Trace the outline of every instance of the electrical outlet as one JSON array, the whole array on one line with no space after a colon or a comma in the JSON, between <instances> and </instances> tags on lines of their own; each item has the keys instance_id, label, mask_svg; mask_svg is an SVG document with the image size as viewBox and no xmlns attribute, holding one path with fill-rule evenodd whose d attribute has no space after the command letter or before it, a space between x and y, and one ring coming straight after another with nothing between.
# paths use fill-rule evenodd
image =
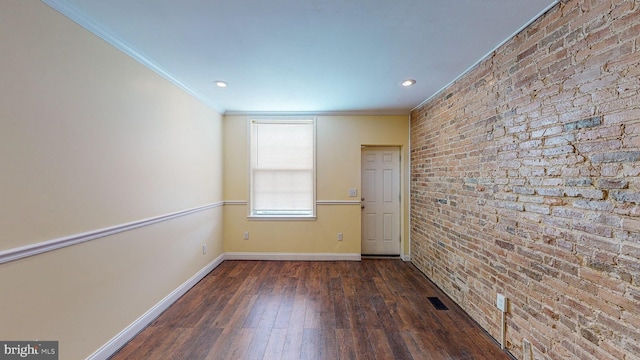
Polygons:
<instances>
[{"instance_id":1,"label":"electrical outlet","mask_svg":"<svg viewBox=\"0 0 640 360\"><path fill-rule=\"evenodd\" d=\"M205 244L203 244L202 248L203 254L206 254L207 252L207 245Z\"/></svg>"},{"instance_id":2,"label":"electrical outlet","mask_svg":"<svg viewBox=\"0 0 640 360\"><path fill-rule=\"evenodd\" d=\"M507 306L507 300L504 295L501 294L497 294L496 307L502 311L502 312L506 312Z\"/></svg>"},{"instance_id":3,"label":"electrical outlet","mask_svg":"<svg viewBox=\"0 0 640 360\"><path fill-rule=\"evenodd\" d=\"M249 232L247 231L245 231L243 235L243 239L246 240L250 239L249 238Z\"/></svg>"},{"instance_id":4,"label":"electrical outlet","mask_svg":"<svg viewBox=\"0 0 640 360\"><path fill-rule=\"evenodd\" d=\"M337 233L337 239L338 241L342 241L343 239L343 233L339 232L341 233Z\"/></svg>"}]
</instances>

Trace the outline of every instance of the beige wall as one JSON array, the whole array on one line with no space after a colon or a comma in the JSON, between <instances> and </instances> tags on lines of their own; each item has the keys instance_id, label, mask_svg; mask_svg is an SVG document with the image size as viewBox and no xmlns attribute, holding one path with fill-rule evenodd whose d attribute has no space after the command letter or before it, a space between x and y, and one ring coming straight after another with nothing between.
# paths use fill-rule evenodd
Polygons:
<instances>
[{"instance_id":1,"label":"beige wall","mask_svg":"<svg viewBox=\"0 0 640 360\"><path fill-rule=\"evenodd\" d=\"M175 212L221 201L247 200L247 125L245 116L222 117L175 86L42 3L35 1L8 0L0 2L0 155L0 252ZM318 221L246 221L247 206L231 204L0 265L0 283L4 290L0 292L0 340L59 340L61 359L86 358L224 252L360 253L360 209L358 205L318 205ZM319 201L348 200L348 188L360 188L360 145L395 145L403 147L402 180L403 199L408 199L408 116L319 116L317 124L317 193ZM403 252L408 255L408 203L402 202ZM344 241L337 242L336 233L344 232ZM243 231L250 231L250 240L242 240ZM208 245L208 254L202 255L202 244Z\"/></svg>"},{"instance_id":2,"label":"beige wall","mask_svg":"<svg viewBox=\"0 0 640 360\"><path fill-rule=\"evenodd\" d=\"M0 251L188 209L222 200L222 117L165 80L39 1L4 0L0 2L0 171ZM0 340L59 340L62 359L78 359L88 356L185 281L222 253L222 207L205 211L36 256L0 265ZM202 255L202 244L208 244L209 253Z\"/></svg>"},{"instance_id":3,"label":"beige wall","mask_svg":"<svg viewBox=\"0 0 640 360\"><path fill-rule=\"evenodd\" d=\"M235 205L225 205L224 235L225 241L224 248L226 252L282 252L305 253L360 253L360 205L338 205L318 204L316 221L247 221L247 207L243 202ZM360 195L360 167L361 145L396 145L402 148L402 183L403 200L408 199L408 134L409 122L407 116L317 116L317 202L340 200L359 200L348 196L348 189L355 187ZM246 202L248 198L248 118L244 116L224 116L224 201ZM401 219L403 226L403 252L408 255L408 202L403 201ZM344 233L344 241L336 241L337 232ZM245 230L250 232L250 240L242 240Z\"/></svg>"}]
</instances>

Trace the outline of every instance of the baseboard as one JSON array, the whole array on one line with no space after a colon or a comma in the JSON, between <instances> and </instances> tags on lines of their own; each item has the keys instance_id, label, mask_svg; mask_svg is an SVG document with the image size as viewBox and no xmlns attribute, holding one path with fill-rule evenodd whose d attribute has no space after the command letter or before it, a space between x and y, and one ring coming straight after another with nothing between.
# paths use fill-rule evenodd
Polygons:
<instances>
[{"instance_id":1,"label":"baseboard","mask_svg":"<svg viewBox=\"0 0 640 360\"><path fill-rule=\"evenodd\" d=\"M223 253L164 298L135 321L87 358L89 360L106 360L114 354L128 342L132 339L190 289L225 260L281 260L304 261L361 261L361 255L350 253L341 254L337 253L269 253L247 252L233 252L231 253Z\"/></svg>"},{"instance_id":2,"label":"baseboard","mask_svg":"<svg viewBox=\"0 0 640 360\"><path fill-rule=\"evenodd\" d=\"M405 255L401 255L402 260L406 262L410 262L411 260L411 256L407 254L403 254Z\"/></svg>"},{"instance_id":3,"label":"baseboard","mask_svg":"<svg viewBox=\"0 0 640 360\"><path fill-rule=\"evenodd\" d=\"M263 252L227 252L225 255L224 260L269 260L292 261L361 261L361 255L352 253L285 253Z\"/></svg>"},{"instance_id":4,"label":"baseboard","mask_svg":"<svg viewBox=\"0 0 640 360\"><path fill-rule=\"evenodd\" d=\"M221 254L211 262L168 295L108 342L87 358L90 360L98 360L107 359L110 357L140 332L164 311L208 274L225 260L225 254Z\"/></svg>"}]
</instances>

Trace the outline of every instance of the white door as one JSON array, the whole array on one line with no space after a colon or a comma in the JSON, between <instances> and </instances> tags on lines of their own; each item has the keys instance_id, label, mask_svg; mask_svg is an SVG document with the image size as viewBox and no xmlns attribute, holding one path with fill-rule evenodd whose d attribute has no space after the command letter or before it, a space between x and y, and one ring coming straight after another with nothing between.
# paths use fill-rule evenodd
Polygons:
<instances>
[{"instance_id":1,"label":"white door","mask_svg":"<svg viewBox=\"0 0 640 360\"><path fill-rule=\"evenodd\" d=\"M361 152L362 180L362 206L362 255L390 255L395 256L400 255L400 169L400 149L396 147L363 147Z\"/></svg>"}]
</instances>

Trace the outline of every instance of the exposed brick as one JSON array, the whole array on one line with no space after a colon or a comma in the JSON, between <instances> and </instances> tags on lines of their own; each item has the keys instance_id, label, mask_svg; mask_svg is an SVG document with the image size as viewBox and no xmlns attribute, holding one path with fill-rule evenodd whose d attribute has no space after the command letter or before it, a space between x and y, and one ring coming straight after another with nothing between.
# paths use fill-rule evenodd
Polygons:
<instances>
[{"instance_id":1,"label":"exposed brick","mask_svg":"<svg viewBox=\"0 0 640 360\"><path fill-rule=\"evenodd\" d=\"M517 211L524 211L524 206L522 203L505 201L498 201L494 204L498 207L504 208Z\"/></svg>"},{"instance_id":2,"label":"exposed brick","mask_svg":"<svg viewBox=\"0 0 640 360\"><path fill-rule=\"evenodd\" d=\"M640 122L638 122L636 123L630 124L626 126L625 127L625 134L632 135L636 135L640 134Z\"/></svg>"},{"instance_id":3,"label":"exposed brick","mask_svg":"<svg viewBox=\"0 0 640 360\"><path fill-rule=\"evenodd\" d=\"M555 42L559 39L563 38L569 31L569 29L568 25L564 25L556 30L552 33L540 41L540 46L541 48L548 47L551 43Z\"/></svg>"},{"instance_id":4,"label":"exposed brick","mask_svg":"<svg viewBox=\"0 0 640 360\"><path fill-rule=\"evenodd\" d=\"M590 178L577 178L573 179L567 179L565 183L568 186L590 186L593 184L593 180Z\"/></svg>"},{"instance_id":5,"label":"exposed brick","mask_svg":"<svg viewBox=\"0 0 640 360\"><path fill-rule=\"evenodd\" d=\"M535 194L535 190L532 188L522 187L516 186L512 188L513 193L528 195L533 195Z\"/></svg>"},{"instance_id":6,"label":"exposed brick","mask_svg":"<svg viewBox=\"0 0 640 360\"><path fill-rule=\"evenodd\" d=\"M577 121L574 119L579 119L592 116L595 108L590 107L578 108L576 109L571 106L567 107L574 110L557 109L560 111L559 120L564 123L572 122Z\"/></svg>"},{"instance_id":7,"label":"exposed brick","mask_svg":"<svg viewBox=\"0 0 640 360\"><path fill-rule=\"evenodd\" d=\"M558 123L559 120L557 115L552 115L547 117L540 119L532 121L529 123L531 129L537 129L543 127L545 127Z\"/></svg>"},{"instance_id":8,"label":"exposed brick","mask_svg":"<svg viewBox=\"0 0 640 360\"><path fill-rule=\"evenodd\" d=\"M614 206L611 202L605 201L580 200L574 200L572 203L574 207L588 210L603 211L613 211Z\"/></svg>"},{"instance_id":9,"label":"exposed brick","mask_svg":"<svg viewBox=\"0 0 640 360\"><path fill-rule=\"evenodd\" d=\"M519 144L519 148L524 149L530 149L539 147L542 143L542 141L540 140L532 140L528 141L522 142Z\"/></svg>"},{"instance_id":10,"label":"exposed brick","mask_svg":"<svg viewBox=\"0 0 640 360\"><path fill-rule=\"evenodd\" d=\"M576 188L568 187L570 188L565 188L564 192L565 196L572 197L581 197L589 199L600 200L604 198L604 192L601 190L582 188Z\"/></svg>"},{"instance_id":11,"label":"exposed brick","mask_svg":"<svg viewBox=\"0 0 640 360\"><path fill-rule=\"evenodd\" d=\"M496 245L497 245L502 248L513 251L515 247L512 243L510 243L503 241L499 240L495 240Z\"/></svg>"},{"instance_id":12,"label":"exposed brick","mask_svg":"<svg viewBox=\"0 0 640 360\"><path fill-rule=\"evenodd\" d=\"M507 127L505 131L509 134L514 134L521 133L527 130L527 125L519 125L517 126Z\"/></svg>"},{"instance_id":13,"label":"exposed brick","mask_svg":"<svg viewBox=\"0 0 640 360\"><path fill-rule=\"evenodd\" d=\"M520 202L537 204L541 204L545 203L545 198L541 196L534 196L520 195L522 196L518 196L518 201Z\"/></svg>"},{"instance_id":14,"label":"exposed brick","mask_svg":"<svg viewBox=\"0 0 640 360\"><path fill-rule=\"evenodd\" d=\"M564 145L571 143L571 142L575 141L575 135L573 134L563 134L563 135L551 137L545 139L544 144L545 146Z\"/></svg>"},{"instance_id":15,"label":"exposed brick","mask_svg":"<svg viewBox=\"0 0 640 360\"><path fill-rule=\"evenodd\" d=\"M565 199L554 197L544 197L543 199L543 203L550 206L562 206L567 204L567 201L563 200Z\"/></svg>"},{"instance_id":16,"label":"exposed brick","mask_svg":"<svg viewBox=\"0 0 640 360\"><path fill-rule=\"evenodd\" d=\"M613 140L603 141L589 142L579 143L575 146L580 153L585 153L602 152L616 150L622 148L622 142L617 139Z\"/></svg>"},{"instance_id":17,"label":"exposed brick","mask_svg":"<svg viewBox=\"0 0 640 360\"><path fill-rule=\"evenodd\" d=\"M565 145L567 146L563 146L548 148L543 149L543 155L548 157L562 155L572 153L575 151L574 147L570 145Z\"/></svg>"},{"instance_id":18,"label":"exposed brick","mask_svg":"<svg viewBox=\"0 0 640 360\"><path fill-rule=\"evenodd\" d=\"M596 116L586 119L580 120L575 122L564 124L563 127L565 131L572 131L577 129L588 128L598 126L602 123L602 120L600 116Z\"/></svg>"},{"instance_id":19,"label":"exposed brick","mask_svg":"<svg viewBox=\"0 0 640 360\"><path fill-rule=\"evenodd\" d=\"M520 338L530 339L536 359L635 359L640 352L640 308L640 197L640 59L637 54L640 41L640 12L636 1L612 0L563 0L437 96L411 111L411 260L495 337L499 336L493 299L486 294L507 293L511 300L507 348L514 354L522 354ZM447 199L446 205L432 199Z\"/></svg>"},{"instance_id":20,"label":"exposed brick","mask_svg":"<svg viewBox=\"0 0 640 360\"><path fill-rule=\"evenodd\" d=\"M598 213L600 214L590 215L588 218L595 223L599 223L605 225L617 228L621 228L622 222L620 216L615 215L611 215L604 213Z\"/></svg>"},{"instance_id":21,"label":"exposed brick","mask_svg":"<svg viewBox=\"0 0 640 360\"><path fill-rule=\"evenodd\" d=\"M563 189L555 188L536 188L536 193L539 195L560 197L564 195L564 191Z\"/></svg>"},{"instance_id":22,"label":"exposed brick","mask_svg":"<svg viewBox=\"0 0 640 360\"><path fill-rule=\"evenodd\" d=\"M613 199L619 202L632 203L636 204L640 204L640 192L622 191L611 191L609 195ZM619 187L617 188L621 188L623 187Z\"/></svg>"},{"instance_id":23,"label":"exposed brick","mask_svg":"<svg viewBox=\"0 0 640 360\"><path fill-rule=\"evenodd\" d=\"M608 85L615 84L619 78L619 74L608 74L580 86L579 90L583 93L588 94L599 89L607 87ZM596 58L592 58L590 62L596 63L600 65L613 55L619 55L617 51L612 51L613 54L601 54ZM626 51L630 52L632 50L630 48Z\"/></svg>"},{"instance_id":24,"label":"exposed brick","mask_svg":"<svg viewBox=\"0 0 640 360\"><path fill-rule=\"evenodd\" d=\"M616 137L621 137L623 128L619 125L612 126L584 131L578 132L575 138L579 141L585 141L602 139Z\"/></svg>"},{"instance_id":25,"label":"exposed brick","mask_svg":"<svg viewBox=\"0 0 640 360\"><path fill-rule=\"evenodd\" d=\"M599 179L598 182L598 188L603 189L626 189L628 186L628 181L625 179Z\"/></svg>"},{"instance_id":26,"label":"exposed brick","mask_svg":"<svg viewBox=\"0 0 640 360\"><path fill-rule=\"evenodd\" d=\"M609 125L614 124L618 124L632 121L636 121L640 119L640 108L623 108L622 111L617 112L605 115L604 118L604 124ZM637 64L637 57L636 62Z\"/></svg>"},{"instance_id":27,"label":"exposed brick","mask_svg":"<svg viewBox=\"0 0 640 360\"><path fill-rule=\"evenodd\" d=\"M629 136L624 139L624 147L629 148L640 148L640 135L632 135L634 136Z\"/></svg>"},{"instance_id":28,"label":"exposed brick","mask_svg":"<svg viewBox=\"0 0 640 360\"><path fill-rule=\"evenodd\" d=\"M599 153L591 155L591 161L595 163L625 162L632 162L640 160L640 151L617 151L619 152L603 153Z\"/></svg>"},{"instance_id":29,"label":"exposed brick","mask_svg":"<svg viewBox=\"0 0 640 360\"><path fill-rule=\"evenodd\" d=\"M547 179L543 179L542 185L547 186L559 186L563 184L563 179L557 178L545 178Z\"/></svg>"},{"instance_id":30,"label":"exposed brick","mask_svg":"<svg viewBox=\"0 0 640 360\"><path fill-rule=\"evenodd\" d=\"M542 274L539 273L527 268L521 268L520 271L525 275L536 281L541 281L542 279Z\"/></svg>"},{"instance_id":31,"label":"exposed brick","mask_svg":"<svg viewBox=\"0 0 640 360\"><path fill-rule=\"evenodd\" d=\"M621 171L621 175L627 177L638 177L640 174L640 166L624 166Z\"/></svg>"},{"instance_id":32,"label":"exposed brick","mask_svg":"<svg viewBox=\"0 0 640 360\"><path fill-rule=\"evenodd\" d=\"M516 61L520 61L533 54L537 49L537 44L524 51L519 54L518 55Z\"/></svg>"},{"instance_id":33,"label":"exposed brick","mask_svg":"<svg viewBox=\"0 0 640 360\"><path fill-rule=\"evenodd\" d=\"M540 138L547 136L552 136L558 134L560 134L563 130L564 129L560 126L553 126L555 127L551 127L532 131L531 134L531 138L535 139Z\"/></svg>"},{"instance_id":34,"label":"exposed brick","mask_svg":"<svg viewBox=\"0 0 640 360\"><path fill-rule=\"evenodd\" d=\"M525 204L524 207L526 212L532 212L540 214L544 214L546 215L550 214L550 207L547 205L526 204Z\"/></svg>"},{"instance_id":35,"label":"exposed brick","mask_svg":"<svg viewBox=\"0 0 640 360\"><path fill-rule=\"evenodd\" d=\"M576 29L572 32L565 36L565 43L568 44L572 43L583 37L584 37L583 30L582 28L577 28L579 29Z\"/></svg>"},{"instance_id":36,"label":"exposed brick","mask_svg":"<svg viewBox=\"0 0 640 360\"><path fill-rule=\"evenodd\" d=\"M580 69L581 71L576 72L566 79L563 83L563 89L570 89L575 88L585 83L596 79L601 76L601 70L597 68L589 68L587 69ZM577 117L579 118L583 116Z\"/></svg>"},{"instance_id":37,"label":"exposed brick","mask_svg":"<svg viewBox=\"0 0 640 360\"><path fill-rule=\"evenodd\" d=\"M591 234L594 234L599 236L608 237L613 237L613 232L611 228L603 226L598 225L591 222L574 221L573 225L573 229L574 229Z\"/></svg>"},{"instance_id":38,"label":"exposed brick","mask_svg":"<svg viewBox=\"0 0 640 360\"><path fill-rule=\"evenodd\" d=\"M581 329L581 334L584 338L597 345L599 345L599 338L591 331L587 329Z\"/></svg>"},{"instance_id":39,"label":"exposed brick","mask_svg":"<svg viewBox=\"0 0 640 360\"><path fill-rule=\"evenodd\" d=\"M606 177L613 177L618 176L619 172L620 172L621 166L620 164L606 164L601 166L601 173L600 171L601 176Z\"/></svg>"}]
</instances>

